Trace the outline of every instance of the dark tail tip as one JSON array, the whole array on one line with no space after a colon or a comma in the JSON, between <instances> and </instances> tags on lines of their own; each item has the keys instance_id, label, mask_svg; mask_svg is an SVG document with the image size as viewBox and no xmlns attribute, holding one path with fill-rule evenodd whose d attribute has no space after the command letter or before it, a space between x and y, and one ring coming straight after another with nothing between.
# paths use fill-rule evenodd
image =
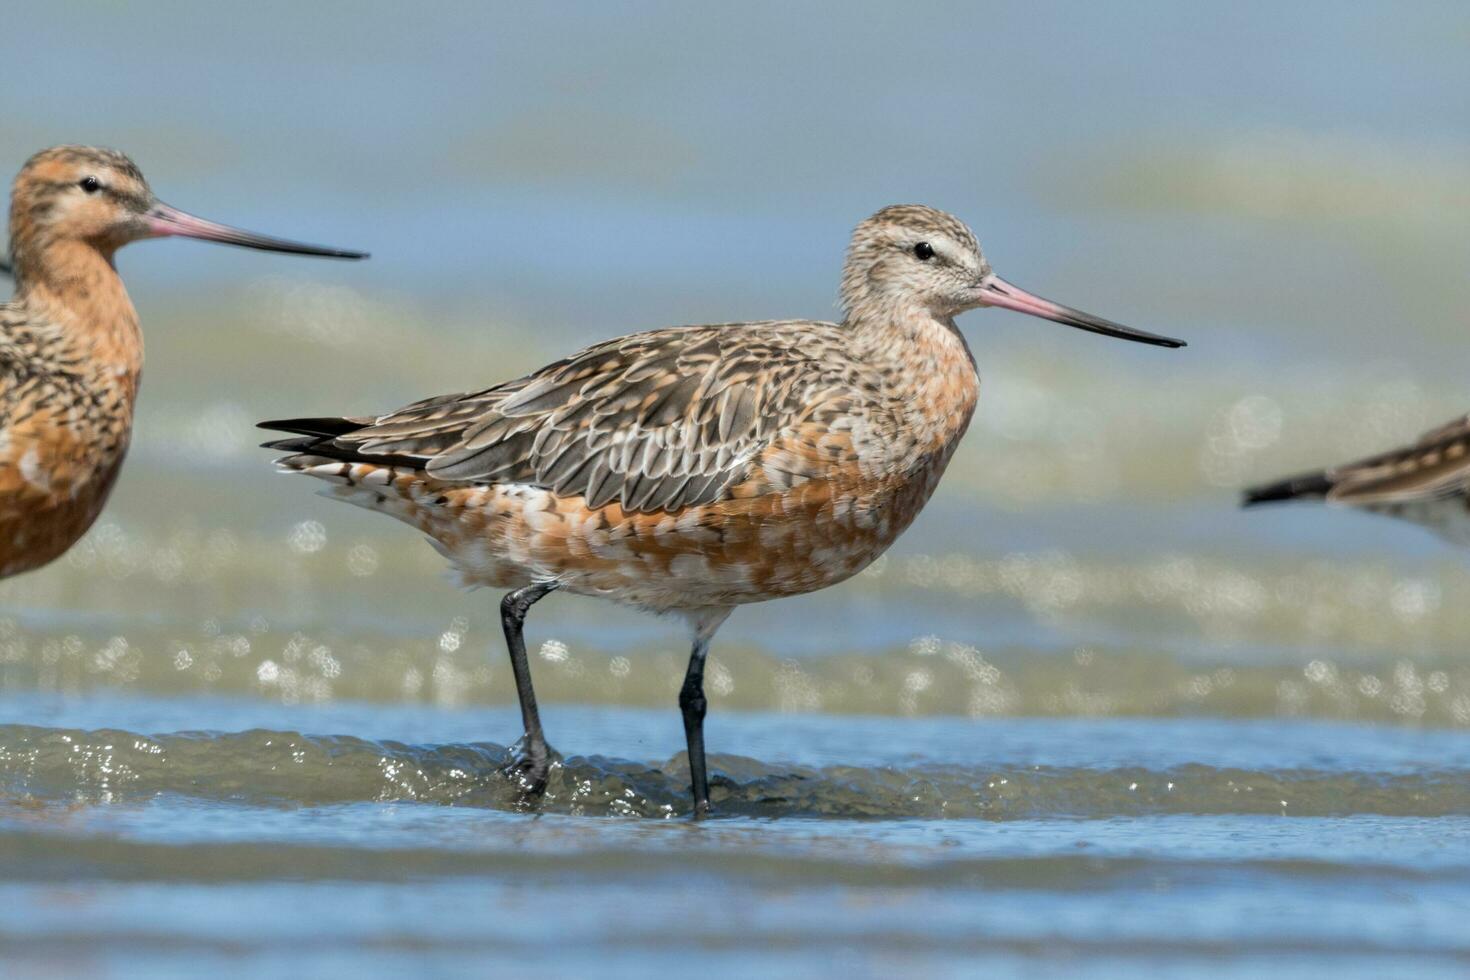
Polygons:
<instances>
[{"instance_id":1,"label":"dark tail tip","mask_svg":"<svg viewBox=\"0 0 1470 980\"><path fill-rule=\"evenodd\" d=\"M319 441L316 437L304 436L297 436L292 438L272 440L260 444L260 448L294 453L310 451Z\"/></svg>"},{"instance_id":2,"label":"dark tail tip","mask_svg":"<svg viewBox=\"0 0 1470 980\"><path fill-rule=\"evenodd\" d=\"M1277 482L1248 488L1243 492L1242 507L1249 507L1257 505L1303 498L1323 498L1330 491L1333 485L1324 472L1320 471L1294 477Z\"/></svg>"},{"instance_id":3,"label":"dark tail tip","mask_svg":"<svg viewBox=\"0 0 1470 980\"><path fill-rule=\"evenodd\" d=\"M326 438L330 438L347 434L363 427L365 420L340 417L317 417L262 421L257 423L257 428Z\"/></svg>"}]
</instances>

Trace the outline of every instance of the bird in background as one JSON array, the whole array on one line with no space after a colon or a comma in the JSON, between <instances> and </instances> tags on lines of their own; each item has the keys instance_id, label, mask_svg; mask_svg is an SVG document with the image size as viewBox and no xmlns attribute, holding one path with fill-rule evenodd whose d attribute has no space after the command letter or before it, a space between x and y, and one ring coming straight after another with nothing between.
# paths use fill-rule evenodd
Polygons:
<instances>
[{"instance_id":1,"label":"bird in background","mask_svg":"<svg viewBox=\"0 0 1470 980\"><path fill-rule=\"evenodd\" d=\"M366 254L312 246L242 231L202 219L158 201L135 163L118 151L84 146L58 146L36 153L23 166L13 185L10 215L9 264L16 285L12 301L0 307L0 578L37 568L62 554L88 529L103 508L128 448L143 356L139 319L113 263L115 250L138 239L183 236L272 251L360 259Z\"/></svg>"},{"instance_id":2,"label":"bird in background","mask_svg":"<svg viewBox=\"0 0 1470 980\"><path fill-rule=\"evenodd\" d=\"M1317 500L1399 518L1425 527L1453 544L1470 547L1470 416L1465 416L1423 434L1416 442L1387 452L1331 468L1309 472L1272 483L1255 486L1244 491L1243 507L1295 500Z\"/></svg>"},{"instance_id":3,"label":"bird in background","mask_svg":"<svg viewBox=\"0 0 1470 980\"><path fill-rule=\"evenodd\" d=\"M325 494L397 518L422 530L468 585L509 589L499 607L525 728L509 770L530 795L545 792L551 760L534 697L522 632L529 607L555 590L601 598L686 620L692 633L692 651L680 694L695 815L711 807L703 735L703 673L710 640L735 607L820 590L851 577L876 559L908 527L933 492L974 412L980 379L954 318L967 310L994 305L1105 335L1173 348L1184 342L1131 329L1030 294L995 275L969 228L955 217L925 206L887 207L861 223L852 236L841 284L842 323L795 320L673 327L607 340L522 377L476 391L431 397L387 414L270 421L261 427L296 434L265 445L288 452L277 465L327 481Z\"/></svg>"}]
</instances>

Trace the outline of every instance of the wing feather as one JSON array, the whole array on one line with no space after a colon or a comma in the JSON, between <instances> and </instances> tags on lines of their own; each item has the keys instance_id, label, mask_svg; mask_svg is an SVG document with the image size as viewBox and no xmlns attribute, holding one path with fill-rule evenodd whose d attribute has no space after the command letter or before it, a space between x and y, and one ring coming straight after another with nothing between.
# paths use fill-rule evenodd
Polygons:
<instances>
[{"instance_id":1,"label":"wing feather","mask_svg":"<svg viewBox=\"0 0 1470 980\"><path fill-rule=\"evenodd\" d=\"M485 390L427 398L372 421L307 420L320 450L342 459L361 454L421 468L436 479L461 482L523 482L546 487L561 495L581 495L593 509L618 501L625 510L652 513L715 501L748 475L752 464L785 434L809 424L825 425L837 406L850 410L862 391L840 327L825 323L789 321L676 328L633 335L597 345L514 381Z\"/></svg>"},{"instance_id":2,"label":"wing feather","mask_svg":"<svg viewBox=\"0 0 1470 980\"><path fill-rule=\"evenodd\" d=\"M1435 499L1463 493L1470 482L1470 416L1458 419L1423 434L1414 444L1329 470L1326 475L1333 485L1326 499L1339 503L1366 506Z\"/></svg>"}]
</instances>

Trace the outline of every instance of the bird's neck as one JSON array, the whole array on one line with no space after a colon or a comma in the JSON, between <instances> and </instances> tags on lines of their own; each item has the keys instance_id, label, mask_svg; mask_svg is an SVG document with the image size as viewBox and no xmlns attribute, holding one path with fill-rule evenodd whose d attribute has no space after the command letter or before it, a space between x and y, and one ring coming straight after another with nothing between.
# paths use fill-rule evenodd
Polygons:
<instances>
[{"instance_id":1,"label":"bird's neck","mask_svg":"<svg viewBox=\"0 0 1470 980\"><path fill-rule=\"evenodd\" d=\"M58 327L75 352L89 362L135 381L142 367L143 345L137 314L113 263L113 253L80 240L58 240L15 249L16 300L33 315Z\"/></svg>"},{"instance_id":2,"label":"bird's neck","mask_svg":"<svg viewBox=\"0 0 1470 980\"><path fill-rule=\"evenodd\" d=\"M905 305L894 303L875 309L856 309L849 312L845 322L851 336L853 353L866 362L884 366L895 366L916 372L905 379L908 384L926 381L940 374L959 372L974 376L974 362L969 350L952 317L938 314L922 305Z\"/></svg>"},{"instance_id":3,"label":"bird's neck","mask_svg":"<svg viewBox=\"0 0 1470 980\"><path fill-rule=\"evenodd\" d=\"M895 304L876 311L852 310L846 319L855 355L889 380L897 391L902 391L912 425L933 430L940 441L956 441L964 431L977 402L979 381L971 352L951 317L939 315L924 307Z\"/></svg>"}]
</instances>

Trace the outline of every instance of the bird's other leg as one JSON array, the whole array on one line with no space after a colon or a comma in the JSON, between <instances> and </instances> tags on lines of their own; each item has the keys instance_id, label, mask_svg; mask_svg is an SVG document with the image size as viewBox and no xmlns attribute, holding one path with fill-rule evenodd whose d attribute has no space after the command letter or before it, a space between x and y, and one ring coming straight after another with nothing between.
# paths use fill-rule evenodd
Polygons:
<instances>
[{"instance_id":1,"label":"bird's other leg","mask_svg":"<svg viewBox=\"0 0 1470 980\"><path fill-rule=\"evenodd\" d=\"M707 702L703 688L703 674L710 641L718 628L728 616L731 610L727 608L702 612L693 620L694 632L691 656L679 699L685 729L695 817L703 816L710 811L709 794L703 732L703 723L707 710Z\"/></svg>"},{"instance_id":2,"label":"bird's other leg","mask_svg":"<svg viewBox=\"0 0 1470 980\"><path fill-rule=\"evenodd\" d=\"M549 767L550 755L539 717L523 635L523 624L529 608L558 587L556 582L543 582L530 585L506 594L501 601L501 619L516 685L523 722L524 733L508 772L517 776L529 793L538 794L544 791Z\"/></svg>"}]
</instances>

